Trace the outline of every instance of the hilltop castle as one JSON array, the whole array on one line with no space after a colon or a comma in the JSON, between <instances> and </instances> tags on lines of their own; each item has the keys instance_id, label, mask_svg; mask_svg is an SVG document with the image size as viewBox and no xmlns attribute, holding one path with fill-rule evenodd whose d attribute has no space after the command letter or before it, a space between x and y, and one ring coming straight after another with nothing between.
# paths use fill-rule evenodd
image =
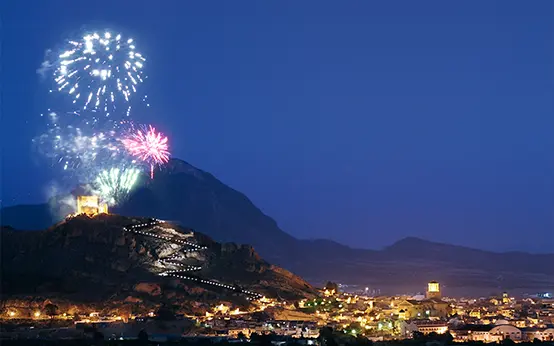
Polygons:
<instances>
[{"instance_id":1,"label":"hilltop castle","mask_svg":"<svg viewBox=\"0 0 554 346\"><path fill-rule=\"evenodd\" d=\"M99 196L77 196L77 210L76 214L85 214L91 216L104 213L108 215L108 207L106 203L99 203Z\"/></svg>"}]
</instances>

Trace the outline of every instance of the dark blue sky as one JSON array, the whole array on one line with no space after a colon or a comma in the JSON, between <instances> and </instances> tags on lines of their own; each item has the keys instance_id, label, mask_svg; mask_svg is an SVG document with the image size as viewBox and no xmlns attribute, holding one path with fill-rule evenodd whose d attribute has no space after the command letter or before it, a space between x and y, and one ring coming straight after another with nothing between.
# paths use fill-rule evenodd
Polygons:
<instances>
[{"instance_id":1,"label":"dark blue sky","mask_svg":"<svg viewBox=\"0 0 554 346\"><path fill-rule=\"evenodd\" d=\"M158 128L170 135L173 155L186 160L248 195L262 210L274 218L285 231L302 238L326 237L360 247L378 248L410 235L434 240L497 250L550 251L554 242L554 3L549 1L481 1L459 2L431 1L220 1L81 1L2 1L2 197L4 205L44 201L53 173L31 152L31 139L43 130L38 114L43 111L47 88L35 74L47 50L83 27L116 28L134 36L148 60L148 89Z\"/></svg>"}]
</instances>

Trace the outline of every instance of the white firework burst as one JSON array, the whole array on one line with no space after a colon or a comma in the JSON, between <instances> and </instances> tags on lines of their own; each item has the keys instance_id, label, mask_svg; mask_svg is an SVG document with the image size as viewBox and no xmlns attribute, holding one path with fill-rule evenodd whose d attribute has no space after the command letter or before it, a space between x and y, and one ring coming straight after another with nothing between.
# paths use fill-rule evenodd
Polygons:
<instances>
[{"instance_id":1,"label":"white firework burst","mask_svg":"<svg viewBox=\"0 0 554 346\"><path fill-rule=\"evenodd\" d=\"M129 115L130 110L130 99L137 91L138 86L144 81L143 70L145 59L136 49L133 39L124 39L120 33L115 35L108 31L101 33L94 32L84 35L80 41L67 41L67 45L58 58L54 67L54 78L57 91L71 95L73 104L79 105L79 109L103 112L107 117L114 112ZM142 99L146 101L146 94Z\"/></svg>"}]
</instances>

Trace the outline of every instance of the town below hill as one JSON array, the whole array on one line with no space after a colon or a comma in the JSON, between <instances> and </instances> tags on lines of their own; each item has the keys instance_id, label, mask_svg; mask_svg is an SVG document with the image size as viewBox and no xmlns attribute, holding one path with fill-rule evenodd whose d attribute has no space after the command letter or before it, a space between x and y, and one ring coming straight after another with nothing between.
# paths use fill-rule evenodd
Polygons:
<instances>
[{"instance_id":1,"label":"town below hill","mask_svg":"<svg viewBox=\"0 0 554 346\"><path fill-rule=\"evenodd\" d=\"M228 343L316 345L367 345L375 342L384 345L472 344L483 343L554 343L554 299L549 294L533 297L514 297L506 293L492 297L457 299L443 297L439 282L428 282L425 296L378 296L354 295L341 292L338 284L329 281L316 297L285 301L277 298L258 298L253 300L250 310L240 310L231 301L214 305L203 314L178 314L169 306L163 306L146 314L118 311L118 315L109 314L107 310L87 313L83 307L57 305L52 301L45 301L42 306L36 301L30 311L31 304L6 302L1 309L3 339L45 341L40 345L48 345L48 340L73 340L75 346L92 340L109 344L157 343L169 341L173 344L206 343Z\"/></svg>"}]
</instances>

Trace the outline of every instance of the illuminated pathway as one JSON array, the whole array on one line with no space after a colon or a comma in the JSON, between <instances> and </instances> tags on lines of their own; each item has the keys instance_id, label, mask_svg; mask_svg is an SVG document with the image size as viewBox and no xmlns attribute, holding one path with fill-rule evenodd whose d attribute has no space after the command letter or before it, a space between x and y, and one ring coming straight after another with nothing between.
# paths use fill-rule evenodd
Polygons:
<instances>
[{"instance_id":1,"label":"illuminated pathway","mask_svg":"<svg viewBox=\"0 0 554 346\"><path fill-rule=\"evenodd\" d=\"M182 246L182 248L178 251L182 254L176 254L166 258L160 259L159 262L166 266L181 267L178 269L169 269L159 274L160 276L177 278L228 289L248 295L250 299L263 297L264 296L255 292L243 289L239 287L221 283L215 281L209 280L194 276L184 275L183 274L201 270L202 266L197 266L187 265L179 263L174 263L189 258L185 255L188 253L200 251L208 249L206 246L201 246L194 243L172 237L156 234L156 233L140 230L146 228L151 228L165 222L162 220L156 220L151 222L132 225L123 228L125 232L130 232L141 235L154 238Z\"/></svg>"},{"instance_id":2,"label":"illuminated pathway","mask_svg":"<svg viewBox=\"0 0 554 346\"><path fill-rule=\"evenodd\" d=\"M163 240L165 240L177 244L185 246L189 246L196 250L203 250L208 248L206 247L202 247L196 244L182 240L166 236L162 236L155 234L151 232L144 232L137 229L149 227L148 228L158 225L164 222L160 220L156 220L155 222L133 225L125 229L125 231L129 231L135 233L157 238Z\"/></svg>"}]
</instances>

